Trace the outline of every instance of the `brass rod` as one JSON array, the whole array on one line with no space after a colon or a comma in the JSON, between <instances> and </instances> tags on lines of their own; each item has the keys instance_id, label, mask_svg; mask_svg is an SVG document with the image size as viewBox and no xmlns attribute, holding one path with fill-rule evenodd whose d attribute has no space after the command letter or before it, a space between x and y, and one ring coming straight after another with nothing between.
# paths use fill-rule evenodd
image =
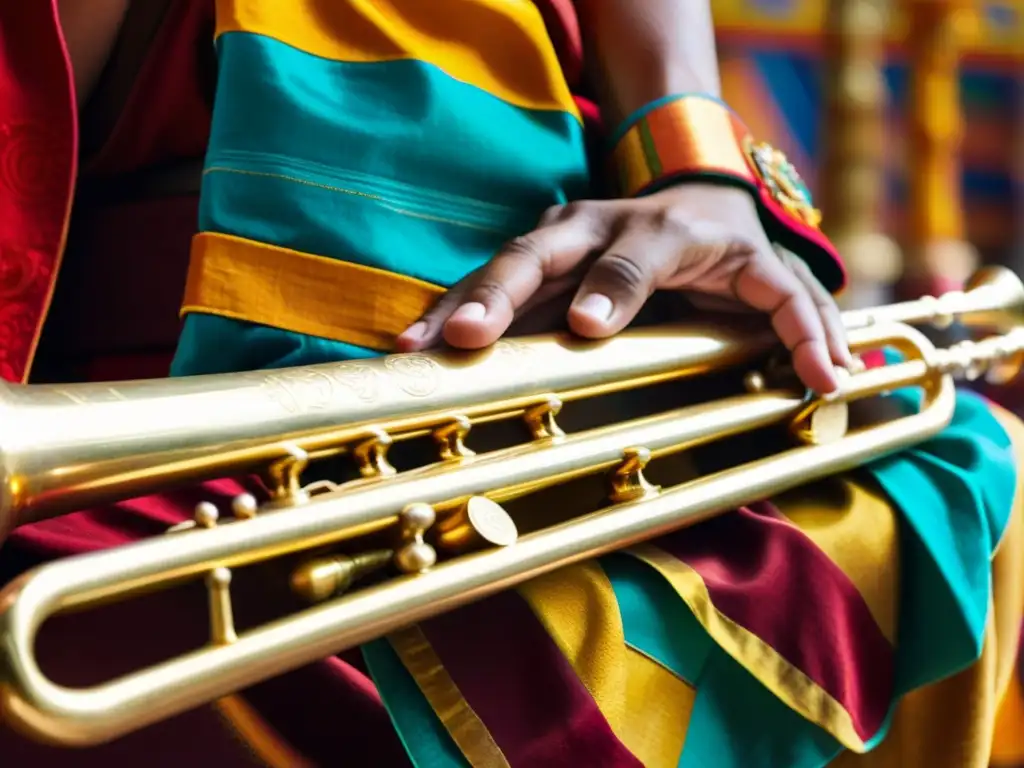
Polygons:
<instances>
[{"instance_id":1,"label":"brass rod","mask_svg":"<svg viewBox=\"0 0 1024 768\"><path fill-rule=\"evenodd\" d=\"M749 360L752 353L740 337L683 329L668 343L660 332L627 334L602 344L574 346L551 337L518 342L533 351L509 353L519 363L495 362L495 354L483 357L484 364L458 367L444 356L405 356L375 362L375 370L415 372L371 408L317 392L323 409L312 415L308 405L266 425L241 426L242 416L267 415L266 391L249 387L254 379L232 376L198 385L188 382L125 385L139 388L138 401L115 399L111 406L122 418L139 415L132 428L143 433L113 453L94 453L94 478L141 470L132 448L148 444L147 427L168 424L164 412L146 421L146 411L167 410L161 392L189 392L184 399L225 407L221 419L193 438L195 471L217 465L219 451L238 452L238 435L304 463L304 447L273 432L392 437L381 425L401 424L411 432L457 422L468 429L476 415L522 412L528 407L533 423L534 441L483 455L467 453L382 480L360 481L307 496L299 506L257 507L253 498L239 497L234 505L238 519L220 522L211 505L200 506L194 527L174 534L97 553L62 559L19 576L0 593L0 710L9 724L38 739L67 746L98 744L260 681L577 561L623 548L931 438L949 423L955 407L954 375L1018 376L1024 359L1024 285L1008 270L982 271L966 293L845 316L852 348L857 351L893 346L905 353L906 361L851 373L836 394L823 400L807 397L802 391L762 391L765 377L748 377L751 393L565 436L553 418L560 398L626 389L652 378L677 378ZM45 620L60 611L170 586L172 583L213 573L209 647L87 689L59 687L43 675L34 656L35 634ZM395 566L417 574L397 577L237 635L230 614L229 567L251 565L283 554L313 551L401 520L406 538L412 535L425 556L395 558ZM584 475L617 469L620 481L615 498L629 499L515 539L508 544L435 564L422 535L440 509L484 496L488 503L533 492ZM758 428L787 422L793 436L811 443L661 491L641 477L649 456L680 451ZM63 469L58 460L74 453L73 437L89 452L111 410L89 403L55 408L45 394L25 391L0 405L12 435L29 434L34 412L44 427L39 444L58 449L49 469L55 478ZM855 400L911 385L923 390L921 412L846 434L845 405ZM888 321L890 315L927 321L961 314L975 324L1010 329L998 336L939 350L918 330ZM66 442L54 442L57 415L63 414L74 422ZM572 369L593 364L603 377L611 369L628 385ZM277 465L278 476L297 486L296 466ZM5 462L41 451L19 454L17 443L3 443ZM521 366L523 354L553 365L551 370ZM121 420L110 427L120 440L133 433ZM648 359L661 344L671 343L671 355ZM437 387L428 393L423 380L424 364ZM496 384L487 378L503 370L509 376ZM122 496L139 489L133 482L121 487ZM148 477L168 479L160 466ZM824 440L812 435L821 421Z\"/></svg>"},{"instance_id":2,"label":"brass rod","mask_svg":"<svg viewBox=\"0 0 1024 768\"><path fill-rule=\"evenodd\" d=\"M684 378L743 362L773 346L771 334L692 324L637 329L598 343L561 334L508 340L479 352L437 351L280 370L105 384L0 386L0 538L14 526L116 499L141 495L176 484L257 469L283 456L286 442L314 456L336 451L381 429L396 439L445 423L456 412L476 422L518 414L555 393L562 402L620 391L649 383Z\"/></svg>"},{"instance_id":3,"label":"brass rod","mask_svg":"<svg viewBox=\"0 0 1024 768\"><path fill-rule=\"evenodd\" d=\"M0 386L0 540L11 527L100 504L162 490L174 485L260 469L298 449L313 457L344 451L354 443L384 431L394 441L422 435L458 415L476 423L517 416L554 396L567 402L744 364L778 345L770 332L704 323L636 328L604 341L586 341L563 334L505 340L482 352L437 351L271 371L101 384ZM969 323L993 325L1020 314L1024 291L1018 277L1008 270L991 267L981 271L964 293L844 314L843 321L850 329L874 322L934 323L956 316Z\"/></svg>"},{"instance_id":4,"label":"brass rod","mask_svg":"<svg viewBox=\"0 0 1024 768\"><path fill-rule=\"evenodd\" d=\"M523 537L513 546L489 550L440 565L425 573L399 578L245 633L232 644L203 649L85 691L68 689L46 680L29 656L10 656L11 647L32 648L35 628L63 590L59 583L60 562L22 586L26 590L42 590L44 594L24 594L23 608L12 604L4 618L5 650L9 675L0 687L3 708L12 724L37 738L74 746L100 743L249 686L268 676L270 659L277 675L494 593L569 564L620 549L700 521L714 514L858 465L937 434L952 420L956 394L950 377L944 376L930 406L920 413L857 432L834 444L798 448L740 467L711 475L641 500L620 504Z\"/></svg>"},{"instance_id":5,"label":"brass rod","mask_svg":"<svg viewBox=\"0 0 1024 768\"><path fill-rule=\"evenodd\" d=\"M803 396L781 391L738 396L713 403L686 407L650 417L584 431L551 443L540 441L485 454L458 465L437 464L376 483L315 498L301 508L269 511L237 524L222 524L199 535L151 539L134 544L132 564L127 570L119 549L86 554L79 559L51 563L34 572L33 586L52 610L78 609L118 596L172 583L207 572L212 562L225 567L240 566L339 542L382 521L397 522L398 513L410 503L454 504L476 494L504 500L613 466L621 460L624 441L647 446L656 455L684 450L725 436L776 423L798 413L806 402Z\"/></svg>"}]
</instances>

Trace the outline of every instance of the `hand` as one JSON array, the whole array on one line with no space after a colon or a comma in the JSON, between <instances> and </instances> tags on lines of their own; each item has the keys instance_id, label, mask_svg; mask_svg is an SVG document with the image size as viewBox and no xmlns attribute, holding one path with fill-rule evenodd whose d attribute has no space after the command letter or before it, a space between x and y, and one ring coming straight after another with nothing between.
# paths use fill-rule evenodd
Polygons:
<instances>
[{"instance_id":1,"label":"hand","mask_svg":"<svg viewBox=\"0 0 1024 768\"><path fill-rule=\"evenodd\" d=\"M763 232L752 197L742 190L709 185L679 185L643 198L572 203L547 210L535 230L508 243L493 259L451 288L430 311L398 337L398 351L420 350L444 341L457 348L483 348L497 341L519 315L559 294L576 289L567 317L569 329L586 338L609 337L627 326L655 290L679 290L733 302L769 315L775 332L792 354L794 369L805 385L822 394L836 390L839 383L834 367L852 365L839 312L831 297L799 258L776 252Z\"/></svg>"}]
</instances>

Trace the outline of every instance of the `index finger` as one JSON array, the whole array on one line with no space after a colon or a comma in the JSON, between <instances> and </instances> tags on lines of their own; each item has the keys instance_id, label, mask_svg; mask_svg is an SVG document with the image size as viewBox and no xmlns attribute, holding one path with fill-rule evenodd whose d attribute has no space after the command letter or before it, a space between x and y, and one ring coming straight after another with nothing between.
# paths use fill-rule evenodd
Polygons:
<instances>
[{"instance_id":1,"label":"index finger","mask_svg":"<svg viewBox=\"0 0 1024 768\"><path fill-rule=\"evenodd\" d=\"M456 309L447 318L442 318L444 339L453 346L463 348L481 348L494 343L510 326L519 310L540 290L545 281L556 279L570 272L601 244L601 232L586 217L573 216L541 227L522 237L512 240L490 261L478 270Z\"/></svg>"}]
</instances>

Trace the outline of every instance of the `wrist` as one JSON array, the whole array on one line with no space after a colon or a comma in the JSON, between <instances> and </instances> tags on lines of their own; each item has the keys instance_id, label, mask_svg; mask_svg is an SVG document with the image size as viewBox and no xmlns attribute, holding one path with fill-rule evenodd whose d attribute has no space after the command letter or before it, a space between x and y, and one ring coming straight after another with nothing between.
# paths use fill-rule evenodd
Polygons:
<instances>
[{"instance_id":1,"label":"wrist","mask_svg":"<svg viewBox=\"0 0 1024 768\"><path fill-rule=\"evenodd\" d=\"M614 132L610 160L623 197L650 195L671 186L695 184L722 186L744 191L752 201L769 239L801 256L829 290L838 290L845 284L845 273L836 251L820 229L820 214L814 207L809 190L784 155L765 143L756 142L741 119L721 99L705 94L680 94L655 101L636 112Z\"/></svg>"},{"instance_id":2,"label":"wrist","mask_svg":"<svg viewBox=\"0 0 1024 768\"><path fill-rule=\"evenodd\" d=\"M749 211L757 217L757 206L754 198L749 191L739 187L696 179L666 185L645 195L648 199L661 201L671 205L684 205L688 210L711 211L728 209L734 211Z\"/></svg>"}]
</instances>

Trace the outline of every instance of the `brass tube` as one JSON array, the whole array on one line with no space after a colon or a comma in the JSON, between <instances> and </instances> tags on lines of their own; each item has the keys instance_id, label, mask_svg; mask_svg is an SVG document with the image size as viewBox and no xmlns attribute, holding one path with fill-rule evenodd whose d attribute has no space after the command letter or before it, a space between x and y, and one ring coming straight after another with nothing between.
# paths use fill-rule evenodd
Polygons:
<instances>
[{"instance_id":1,"label":"brass tube","mask_svg":"<svg viewBox=\"0 0 1024 768\"><path fill-rule=\"evenodd\" d=\"M395 441L420 436L458 414L476 423L518 415L553 395L566 401L626 390L645 384L688 377L744 363L774 346L772 334L705 324L688 324L636 329L604 341L590 342L563 335L505 340L481 352L441 351L281 370L102 384L0 386L0 541L12 527L94 505L142 495L184 483L264 468L298 448L313 456L343 451L382 431ZM1006 308L1024 306L1024 288L1010 270L991 268L980 271L965 292L843 314L848 328L870 322L930 323L952 317L1011 326L1017 317Z\"/></svg>"},{"instance_id":2,"label":"brass tube","mask_svg":"<svg viewBox=\"0 0 1024 768\"><path fill-rule=\"evenodd\" d=\"M564 401L619 391L647 383L686 377L742 362L772 346L771 336L708 326L690 325L639 329L600 343L558 336L505 340L482 352L442 351L272 371L105 384L0 386L0 540L11 527L113 500L144 495L177 483L197 481L258 468L287 455L286 444L313 454L340 450L380 429L398 439L422 434L457 412L476 422L520 413L555 392Z\"/></svg>"},{"instance_id":3,"label":"brass tube","mask_svg":"<svg viewBox=\"0 0 1024 768\"><path fill-rule=\"evenodd\" d=\"M625 547L699 521L720 512L858 465L936 434L952 419L955 397L952 381L945 376L929 407L919 414L857 433L830 445L797 448L774 457L700 479L638 501L620 504L524 537L509 547L493 549L440 565L425 573L406 576L272 623L243 635L229 645L216 644L86 691L68 689L49 682L24 650L32 648L36 629L50 611L76 601L70 597L77 589L98 599L101 584L116 580L158 576L163 567L174 571L174 562L188 560L196 565L235 560L234 542L221 539L214 548L200 544L198 535L144 543L133 548L75 558L47 566L14 587L19 599L9 603L0 623L6 669L0 689L0 702L10 723L39 739L69 745L88 745L105 741L363 642L574 562ZM268 549L249 549L247 560L261 557ZM286 512L275 514L300 527L304 524ZM239 534L259 519L237 525Z\"/></svg>"},{"instance_id":4,"label":"brass tube","mask_svg":"<svg viewBox=\"0 0 1024 768\"><path fill-rule=\"evenodd\" d=\"M169 429L172 418L147 413L166 409L165 396L226 408L199 435L180 437L194 453L190 471L204 471L248 450L278 461L272 470L284 489L260 509L252 498L235 499L235 519L223 524L212 505L201 503L193 529L97 553L67 558L25 573L0 592L0 709L9 724L38 739L70 747L101 743L265 679L582 559L631 545L926 440L949 424L956 403L953 376L990 373L1004 379L1018 375L1024 358L1024 287L1014 274L998 269L983 272L966 292L843 316L855 352L891 345L906 353L906 361L849 375L836 395L817 400L798 390L766 391L763 377L747 377L749 393L565 436L554 418L556 399L588 396L734 365L753 354L740 335L671 327L627 333L607 342L586 344L549 337L520 340L478 356L398 356L373 362L380 397L370 407L327 387L289 400L288 417L268 407L264 378L246 375L127 385L139 398L113 401L119 415L138 414L134 429ZM88 689L67 689L45 678L33 655L36 631L55 612L133 596L191 578L206 578L210 601L211 637L208 647ZM397 528L393 566L405 574L239 634L233 626L230 569L353 539L386 526ZM440 513L476 496L493 512L501 501L613 469L612 505L436 565L436 553L424 538ZM411 471L309 493L300 486L297 433L303 450L326 450L346 439L392 440L392 433L443 436L440 462ZM785 425L803 445L661 491L646 481L642 472L649 456L676 452L774 424ZM924 393L921 412L848 433L844 408L853 400L912 385ZM532 442L475 456L459 439L474 421L519 413L533 429ZM925 322L957 316L1003 334L938 350L918 330L890 318ZM150 444L151 434L132 440L132 425L121 421L108 428L126 445L91 455L97 463L90 476L96 481L146 469L130 447ZM14 419L29 435L34 408L43 425L41 443L74 455L71 435L58 444L56 415L47 394L27 393ZM60 405L74 422L74 438L97 440L110 413L100 404ZM273 374L319 379L331 367ZM246 426L242 418L275 413L270 424ZM157 465L147 477L166 480L174 474ZM129 495L141 486L124 480L121 495ZM51 474L58 479L63 468L52 458ZM196 415L184 419L195 430Z\"/></svg>"}]
</instances>

